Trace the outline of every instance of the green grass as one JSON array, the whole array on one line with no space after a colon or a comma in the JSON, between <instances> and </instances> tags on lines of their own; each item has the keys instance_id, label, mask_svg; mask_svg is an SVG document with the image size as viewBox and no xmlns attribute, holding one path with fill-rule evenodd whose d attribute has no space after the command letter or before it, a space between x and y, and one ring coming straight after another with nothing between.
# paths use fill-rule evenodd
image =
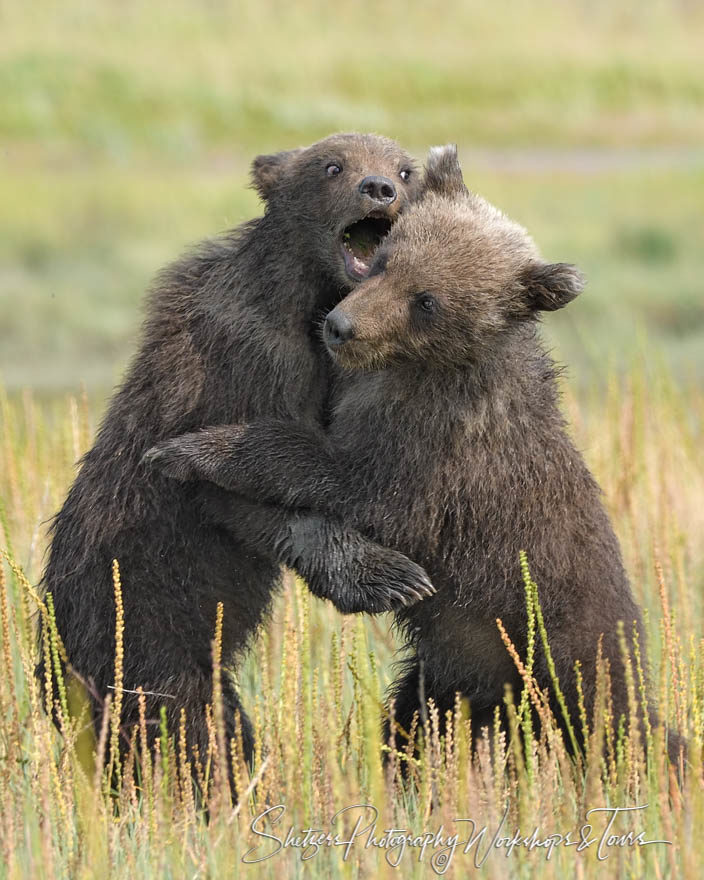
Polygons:
<instances>
[{"instance_id":1,"label":"green grass","mask_svg":"<svg viewBox=\"0 0 704 880\"><path fill-rule=\"evenodd\" d=\"M116 7L73 0L65 5L37 0L29 6L4 6L4 49L0 71L0 131L14 141L41 139L40 151L123 158L140 151L189 158L212 147L245 153L283 141L306 141L339 128L383 129L412 144L454 139L464 143L523 144L701 144L704 85L697 74L702 22L701 8L672 0L644 5L631 0L616 3L501 0L489 6L476 0L445 0L441 3L362 0L336 6L315 0L294 4L275 2L160 2Z\"/></svg>"},{"instance_id":2,"label":"green grass","mask_svg":"<svg viewBox=\"0 0 704 880\"><path fill-rule=\"evenodd\" d=\"M660 732L644 744L616 732L604 763L599 739L611 725L587 719L594 738L582 763L569 759L560 740L531 739L527 754L500 737L468 759L468 730L460 710L452 740L435 737L414 771L415 785L404 790L397 779L383 776L378 732L381 700L392 675L396 643L385 618L342 617L290 578L239 677L243 700L255 724L259 752L251 777L234 753L240 788L249 792L237 810L224 801L216 783L209 791L210 823L198 813L180 780L178 731L172 748L165 737L159 761L143 763L136 788L129 775L112 799L105 793L106 777L95 771L94 754L110 747L78 733L86 721L79 692L54 690L55 703L64 720L64 738L51 726L31 678L37 652L28 621L37 608L34 591L45 544L43 522L59 506L74 473L73 461L89 446L99 410L74 397L39 403L29 394L12 402L2 399L0 430L0 550L7 548L16 565L0 562L0 648L4 672L0 679L0 846L4 878L236 877L416 878L433 876L429 851L420 863L417 850L406 850L398 870L387 865L384 851L356 843L345 862L341 848L325 849L305 864L300 850L290 849L254 866L240 862L251 846L262 856L275 846L251 832L251 823L266 807L284 803L287 815L269 833L285 835L288 826L329 828L332 815L345 806L370 803L380 810L379 826L451 833L457 816L494 830L508 804L506 834L539 826L542 834L578 832L590 807L650 805L635 816L619 816L613 833L643 830L647 839L668 840L674 845L608 849L606 862L598 862L594 846L583 852L557 847L548 862L543 851L493 852L482 869L488 877L561 878L565 876L656 878L670 875L698 880L704 853L700 829L704 816L701 755L704 744L704 554L699 538L704 528L702 445L704 438L704 396L697 386L678 388L661 369L653 380L635 369L627 382L611 381L584 404L566 388L565 406L577 441L602 485L637 598L645 609L654 687L663 717L689 737L691 767L681 787L667 771ZM475 870L471 856L457 852L446 876L461 878ZM538 614L533 639L550 641ZM639 673L635 668L633 701L640 700ZM592 815L595 834L600 835L605 823Z\"/></svg>"}]
</instances>

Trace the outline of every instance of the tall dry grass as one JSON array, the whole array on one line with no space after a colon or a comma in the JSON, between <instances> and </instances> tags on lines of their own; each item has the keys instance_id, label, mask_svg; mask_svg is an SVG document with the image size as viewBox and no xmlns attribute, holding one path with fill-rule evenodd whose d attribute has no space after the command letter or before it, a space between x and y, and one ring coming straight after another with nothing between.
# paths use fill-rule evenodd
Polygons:
<instances>
[{"instance_id":1,"label":"tall dry grass","mask_svg":"<svg viewBox=\"0 0 704 880\"><path fill-rule=\"evenodd\" d=\"M101 767L115 762L117 727L106 725L97 738L91 733L80 689L54 675L46 701L31 674L37 659L33 630L38 622L46 628L47 668L59 669L62 648L49 603L41 607L35 591L45 544L45 521L60 505L80 454L90 445L97 411L83 396L40 403L29 394L0 398L0 546L3 556L0 579L0 823L1 875L9 878L76 877L376 877L465 876L479 869L486 877L700 877L704 856L704 799L701 758L704 730L704 641L702 635L704 472L702 465L704 394L700 388L673 385L664 368L649 365L579 401L567 391L565 404L576 438L599 479L620 538L637 597L646 609L652 671L663 716L690 738L690 767L681 785L666 764L662 731L647 729L644 743L631 725L614 725L606 698L594 717L571 720L587 729L587 750L574 761L549 722L540 736L530 731L527 700L545 715L542 698L531 678L531 656L515 657L527 684L525 700L509 709L512 730L524 729L527 745L495 728L471 757L470 720L459 701L441 738L436 708L428 706L431 733L419 760L410 752L392 756L385 771L378 730L384 688L391 678L394 642L384 620L340 616L290 578L241 675L239 684L256 731L254 767L245 767L238 738L225 743L218 692L214 692L210 749L190 767L181 731L163 729L155 755L134 752L117 777ZM306 828L330 830L353 844L280 847L290 825L300 845ZM533 646L546 638L527 567L526 588ZM388 828L435 834L442 826L443 846L428 838L402 844L383 836ZM643 660L631 669L631 715L642 698ZM373 814L358 807L331 821L337 810L364 803L378 809L375 846L365 831ZM233 808L224 789L228 763L233 767L240 803ZM123 626L118 563L113 570L118 632ZM220 618L213 621L213 664L221 665ZM510 844L516 830L529 838L535 827L541 846ZM462 844L474 830L468 818L487 830L466 853ZM121 661L118 637L113 708L119 707ZM619 816L586 811L606 807L644 807ZM145 720L130 734L135 745L146 740ZM196 797L190 782L194 769L204 794ZM642 846L632 840L641 831L643 840L671 841ZM402 785L400 767L404 765L414 784ZM267 808L280 806L254 827L250 826ZM458 833L461 841L454 849L446 837ZM498 827L504 845L490 845ZM58 718L61 734L48 719L50 711Z\"/></svg>"}]
</instances>

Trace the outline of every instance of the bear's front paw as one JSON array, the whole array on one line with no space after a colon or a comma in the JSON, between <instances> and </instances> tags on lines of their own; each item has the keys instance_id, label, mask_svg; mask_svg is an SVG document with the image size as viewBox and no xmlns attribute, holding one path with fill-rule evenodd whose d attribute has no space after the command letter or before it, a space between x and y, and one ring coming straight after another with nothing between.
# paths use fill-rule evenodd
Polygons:
<instances>
[{"instance_id":1,"label":"bear's front paw","mask_svg":"<svg viewBox=\"0 0 704 880\"><path fill-rule=\"evenodd\" d=\"M185 436L160 442L145 453L142 459L142 463L172 478L182 481L186 481L203 478L202 469L199 465L199 459L200 453L198 440L190 435Z\"/></svg>"},{"instance_id":2,"label":"bear's front paw","mask_svg":"<svg viewBox=\"0 0 704 880\"><path fill-rule=\"evenodd\" d=\"M375 559L366 559L365 574L361 582L362 589L368 593L376 610L393 610L412 604L435 594L436 590L427 574L423 568L402 554L387 548L383 548Z\"/></svg>"}]
</instances>

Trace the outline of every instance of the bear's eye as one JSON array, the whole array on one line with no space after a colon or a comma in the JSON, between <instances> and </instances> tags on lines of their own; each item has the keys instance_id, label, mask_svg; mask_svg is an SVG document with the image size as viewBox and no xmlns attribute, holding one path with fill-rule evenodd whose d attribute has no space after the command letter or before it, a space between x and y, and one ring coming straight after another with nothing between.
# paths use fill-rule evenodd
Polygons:
<instances>
[{"instance_id":1,"label":"bear's eye","mask_svg":"<svg viewBox=\"0 0 704 880\"><path fill-rule=\"evenodd\" d=\"M329 163L326 167L326 173L328 177L333 177L341 173L342 167L337 163Z\"/></svg>"},{"instance_id":2,"label":"bear's eye","mask_svg":"<svg viewBox=\"0 0 704 880\"><path fill-rule=\"evenodd\" d=\"M410 168L402 168L399 173L399 175L404 182L410 178L412 172Z\"/></svg>"},{"instance_id":3,"label":"bear's eye","mask_svg":"<svg viewBox=\"0 0 704 880\"><path fill-rule=\"evenodd\" d=\"M434 297L428 293L422 293L417 298L416 303L420 310L428 314L434 313L437 307L437 303Z\"/></svg>"}]
</instances>

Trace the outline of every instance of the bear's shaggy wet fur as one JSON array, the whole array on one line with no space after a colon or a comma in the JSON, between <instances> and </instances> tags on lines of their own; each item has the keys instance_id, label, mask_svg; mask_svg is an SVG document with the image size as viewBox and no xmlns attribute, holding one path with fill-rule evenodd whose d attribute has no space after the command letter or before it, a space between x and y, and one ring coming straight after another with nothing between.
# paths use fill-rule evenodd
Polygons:
<instances>
[{"instance_id":1,"label":"bear's shaggy wet fur","mask_svg":"<svg viewBox=\"0 0 704 880\"><path fill-rule=\"evenodd\" d=\"M400 219L378 254L370 276L327 316L323 335L342 373L329 432L311 431L307 426L273 421L201 432L169 442L161 450L160 467L180 479L199 476L228 489L337 516L374 540L409 555L427 568L438 594L395 614L410 652L402 676L392 687L397 722L408 732L416 711L423 719L423 696L434 700L442 720L459 692L469 700L475 734L503 708L507 683L517 698L523 683L496 627L499 617L522 657L526 656L526 604L519 556L525 550L539 595L555 667L574 727L580 729L575 662L580 661L586 707L590 714L595 702L598 644L609 664L614 715L630 717L618 621L623 621L626 645L632 646L634 627L644 651L643 618L632 596L616 538L602 503L600 490L568 434L558 403L557 371L537 335L537 315L566 306L582 289L582 276L572 265L545 263L525 230L465 187L454 148L437 148L428 159L425 196ZM537 646L534 673L540 687L554 693L545 653ZM213 499L219 515L237 533L241 511L229 514L226 497ZM676 756L680 739L671 733L669 754ZM555 718L563 715L553 699Z\"/></svg>"},{"instance_id":2,"label":"bear's shaggy wet fur","mask_svg":"<svg viewBox=\"0 0 704 880\"><path fill-rule=\"evenodd\" d=\"M316 329L323 315L367 273L376 246L420 188L411 158L394 142L376 135L335 135L310 147L257 158L253 166L253 181L266 203L265 215L205 244L163 271L151 292L140 346L123 383L111 400L94 445L86 455L64 505L53 521L51 548L41 587L53 595L58 627L72 669L86 684L98 729L105 700L114 682L115 616L111 561L119 560L124 608L123 747L138 717L137 686L146 691L149 733L158 734L160 705L166 706L170 731L177 731L181 708L187 711L187 741L205 757L208 739L205 710L213 691L211 647L218 603L224 604L223 657L228 662L242 650L263 619L281 576L275 555L206 521L198 502L199 488L168 479L142 462L145 451L162 439L205 426L271 417L315 423L322 417L328 386L328 360ZM305 547L316 546L311 568L304 551L291 558L280 547L278 556L297 566L315 594L329 598L343 611L382 611L415 600L433 591L422 569L395 551L379 547L330 519L272 511L268 526L285 525L287 535L305 535ZM234 731L235 711L240 710L246 758L252 747L251 729L229 676L223 673L222 686L228 738ZM321 579L313 566L320 554L339 568L337 580Z\"/></svg>"}]
</instances>

